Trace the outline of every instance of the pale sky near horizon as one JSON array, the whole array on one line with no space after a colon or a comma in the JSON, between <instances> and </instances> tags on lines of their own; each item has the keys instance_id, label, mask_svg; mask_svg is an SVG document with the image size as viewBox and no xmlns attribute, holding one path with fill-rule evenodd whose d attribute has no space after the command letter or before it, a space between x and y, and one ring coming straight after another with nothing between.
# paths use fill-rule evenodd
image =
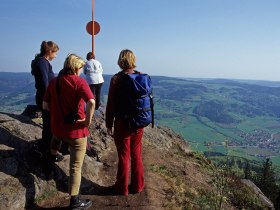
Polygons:
<instances>
[{"instance_id":1,"label":"pale sky near horizon","mask_svg":"<svg viewBox=\"0 0 280 210\"><path fill-rule=\"evenodd\" d=\"M118 71L117 60L120 51L127 48L133 50L137 57L137 69L152 75L158 75L180 77L208 78L246 79L269 80L280 81L280 21L280 0L274 0L123 0L95 0L95 20L101 25L101 31L95 38L95 53L98 60L103 64L104 74L113 74ZM59 44L60 50L56 59L51 63L56 74L62 67L64 60L68 53L75 53L85 58L87 52L91 51L91 37L86 31L85 26L91 19L91 0L1 0L0 15L0 44L1 48L0 55L0 71L19 72L30 72L30 63L35 54L39 52L41 41L46 40L52 40Z\"/></svg>"}]
</instances>

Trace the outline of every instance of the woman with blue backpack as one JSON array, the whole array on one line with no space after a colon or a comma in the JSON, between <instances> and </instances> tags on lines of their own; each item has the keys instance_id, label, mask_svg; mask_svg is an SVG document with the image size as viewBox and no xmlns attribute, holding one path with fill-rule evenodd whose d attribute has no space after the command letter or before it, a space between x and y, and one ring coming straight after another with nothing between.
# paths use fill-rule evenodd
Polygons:
<instances>
[{"instance_id":1,"label":"woman with blue backpack","mask_svg":"<svg viewBox=\"0 0 280 210\"><path fill-rule=\"evenodd\" d=\"M146 74L142 74L135 70L136 66L136 58L131 50L121 50L118 61L118 65L122 70L111 78L107 103L105 120L108 134L113 136L117 150L119 159L117 177L114 188L115 194L127 196L130 193L138 193L142 191L144 187L144 173L142 159L142 138L145 126L146 126L152 122L152 98L151 94L152 90L150 77ZM130 159L131 161L131 181L130 186L128 185L130 173L129 174ZM148 106L146 108L140 107L144 105ZM142 93L136 92L141 89Z\"/></svg>"}]
</instances>

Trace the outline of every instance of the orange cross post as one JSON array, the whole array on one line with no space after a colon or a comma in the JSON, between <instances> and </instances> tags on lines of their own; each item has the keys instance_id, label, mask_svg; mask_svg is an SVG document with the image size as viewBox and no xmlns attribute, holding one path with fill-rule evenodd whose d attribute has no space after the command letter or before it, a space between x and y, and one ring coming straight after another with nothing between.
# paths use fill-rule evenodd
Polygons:
<instances>
[{"instance_id":1,"label":"orange cross post","mask_svg":"<svg viewBox=\"0 0 280 210\"><path fill-rule=\"evenodd\" d=\"M94 35L98 34L100 30L100 26L98 22L94 21L94 0L92 0L92 21L88 22L86 26L86 29L89 34L92 35L92 52L94 55Z\"/></svg>"},{"instance_id":2,"label":"orange cross post","mask_svg":"<svg viewBox=\"0 0 280 210\"><path fill-rule=\"evenodd\" d=\"M94 33L95 35L94 31L95 33L94 26L94 0L92 0L92 52L94 55Z\"/></svg>"}]
</instances>

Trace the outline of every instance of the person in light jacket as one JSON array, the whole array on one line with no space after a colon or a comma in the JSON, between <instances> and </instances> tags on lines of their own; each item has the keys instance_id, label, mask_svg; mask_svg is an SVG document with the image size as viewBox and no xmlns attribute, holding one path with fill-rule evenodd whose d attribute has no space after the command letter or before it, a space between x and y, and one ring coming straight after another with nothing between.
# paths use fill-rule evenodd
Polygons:
<instances>
[{"instance_id":1,"label":"person in light jacket","mask_svg":"<svg viewBox=\"0 0 280 210\"><path fill-rule=\"evenodd\" d=\"M95 55L91 52L90 51L87 55L87 61L84 67L84 73L86 76L86 80L89 85L90 88L96 99L96 104L95 108L96 110L99 108L100 104L100 97L102 84L104 83L104 80L102 75L103 71L101 63L97 60L95 59Z\"/></svg>"}]
</instances>

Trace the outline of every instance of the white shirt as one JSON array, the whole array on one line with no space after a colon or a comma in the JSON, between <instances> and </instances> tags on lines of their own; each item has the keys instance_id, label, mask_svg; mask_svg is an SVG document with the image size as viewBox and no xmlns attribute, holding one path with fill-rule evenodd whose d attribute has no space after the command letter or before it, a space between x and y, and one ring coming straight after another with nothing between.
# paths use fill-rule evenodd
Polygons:
<instances>
[{"instance_id":1,"label":"white shirt","mask_svg":"<svg viewBox=\"0 0 280 210\"><path fill-rule=\"evenodd\" d=\"M86 76L86 80L89 85L92 84L96 84L103 83L104 81L102 74L103 71L102 66L100 62L94 59L89 59L91 60L87 61L84 67L84 73Z\"/></svg>"}]
</instances>

